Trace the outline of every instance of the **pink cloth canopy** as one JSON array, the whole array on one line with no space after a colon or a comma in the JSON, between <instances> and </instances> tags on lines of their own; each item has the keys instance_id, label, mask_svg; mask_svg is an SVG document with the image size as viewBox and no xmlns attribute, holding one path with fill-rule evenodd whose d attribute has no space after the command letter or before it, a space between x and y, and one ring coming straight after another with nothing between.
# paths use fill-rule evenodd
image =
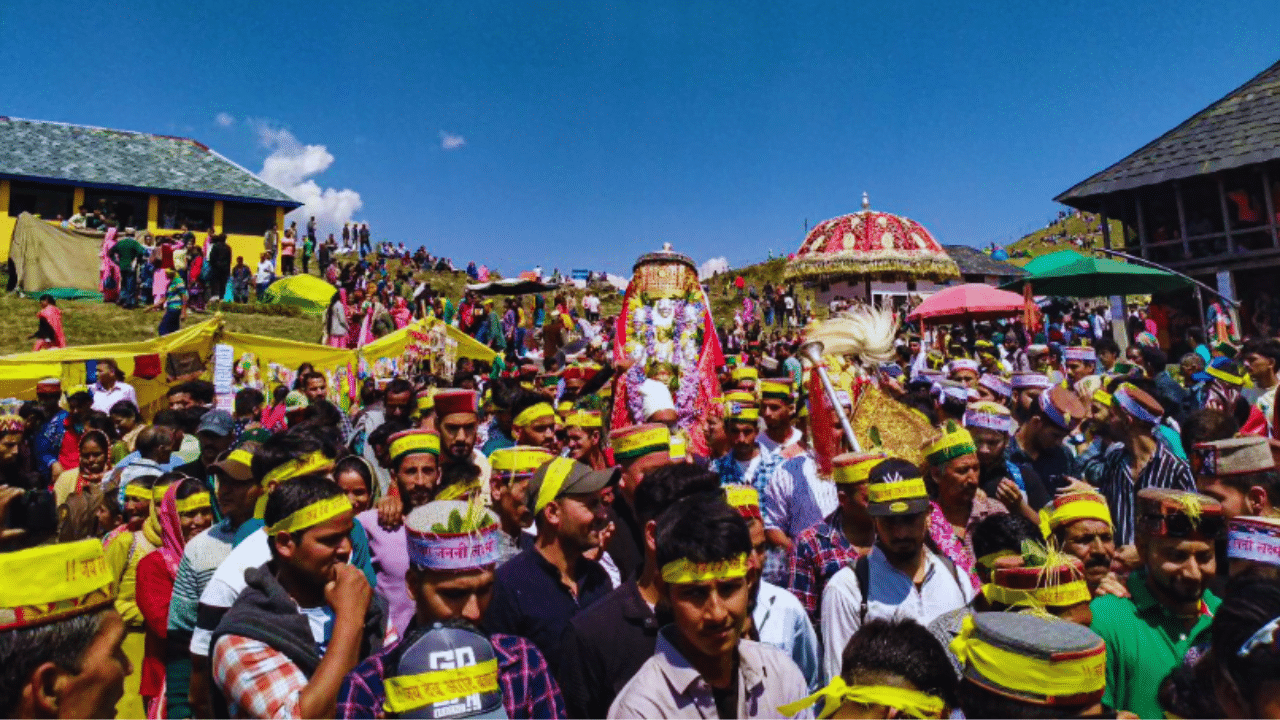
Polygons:
<instances>
[{"instance_id":1,"label":"pink cloth canopy","mask_svg":"<svg viewBox=\"0 0 1280 720\"><path fill-rule=\"evenodd\" d=\"M1024 308L1024 298L1020 294L997 289L986 284L975 283L947 287L926 299L908 314L908 319L921 319L936 322L965 319L981 320L1020 314Z\"/></svg>"}]
</instances>

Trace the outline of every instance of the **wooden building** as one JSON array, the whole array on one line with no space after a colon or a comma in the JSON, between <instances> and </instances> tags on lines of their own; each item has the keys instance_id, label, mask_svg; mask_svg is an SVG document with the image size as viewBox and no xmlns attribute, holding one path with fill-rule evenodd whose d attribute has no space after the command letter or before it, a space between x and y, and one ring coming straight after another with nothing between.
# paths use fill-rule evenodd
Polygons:
<instances>
[{"instance_id":1,"label":"wooden building","mask_svg":"<svg viewBox=\"0 0 1280 720\"><path fill-rule=\"evenodd\" d=\"M1110 245L1107 218L1121 220L1125 229L1126 251L1191 276L1229 297L1243 300L1242 313L1247 329L1263 325L1278 328L1280 290L1274 280L1280 266L1280 135L1280 66L1279 62L1130 155L1062 193L1055 199L1069 206L1103 215L1102 230Z\"/></svg>"},{"instance_id":2,"label":"wooden building","mask_svg":"<svg viewBox=\"0 0 1280 720\"><path fill-rule=\"evenodd\" d=\"M244 256L248 265L255 266L267 229L284 230L284 215L302 204L201 143L191 139L52 122L0 117L0 261L7 260L16 217L26 211L52 222L69 218L82 207L108 209L122 224L159 235L177 232L183 224L200 238L211 226L215 233L225 233L235 255Z\"/></svg>"}]
</instances>

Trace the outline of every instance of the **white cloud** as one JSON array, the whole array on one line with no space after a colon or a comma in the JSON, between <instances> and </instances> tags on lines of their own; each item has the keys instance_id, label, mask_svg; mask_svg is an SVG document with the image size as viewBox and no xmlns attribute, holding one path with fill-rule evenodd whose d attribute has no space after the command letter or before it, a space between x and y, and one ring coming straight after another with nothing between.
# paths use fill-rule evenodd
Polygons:
<instances>
[{"instance_id":1,"label":"white cloud","mask_svg":"<svg viewBox=\"0 0 1280 720\"><path fill-rule=\"evenodd\" d=\"M699 268L699 279L707 279L717 274L725 272L729 269L729 264L726 257L722 256L706 260Z\"/></svg>"},{"instance_id":2,"label":"white cloud","mask_svg":"<svg viewBox=\"0 0 1280 720\"><path fill-rule=\"evenodd\" d=\"M441 141L441 148L447 151L460 148L466 144L466 140L463 136L449 133L445 131L441 130L439 134Z\"/></svg>"},{"instance_id":3,"label":"white cloud","mask_svg":"<svg viewBox=\"0 0 1280 720\"><path fill-rule=\"evenodd\" d=\"M314 215L321 232L329 232L350 221L355 213L362 207L362 198L356 190L323 188L312 178L328 170L335 158L324 145L304 145L287 129L277 128L260 121L252 121L260 144L271 151L259 175L263 180L305 204L288 215L287 220L296 221L303 228L307 220Z\"/></svg>"},{"instance_id":4,"label":"white cloud","mask_svg":"<svg viewBox=\"0 0 1280 720\"><path fill-rule=\"evenodd\" d=\"M225 128L229 127L235 123L235 117L225 112L220 112L215 116L215 121L218 126Z\"/></svg>"}]
</instances>

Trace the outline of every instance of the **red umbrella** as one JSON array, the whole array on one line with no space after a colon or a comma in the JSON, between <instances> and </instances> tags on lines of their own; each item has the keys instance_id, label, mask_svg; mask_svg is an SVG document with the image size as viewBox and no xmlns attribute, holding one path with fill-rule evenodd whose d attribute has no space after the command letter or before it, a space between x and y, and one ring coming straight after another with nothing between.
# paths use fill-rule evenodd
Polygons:
<instances>
[{"instance_id":1,"label":"red umbrella","mask_svg":"<svg viewBox=\"0 0 1280 720\"><path fill-rule=\"evenodd\" d=\"M998 289L985 284L975 283L948 287L929 297L909 313L908 319L924 319L933 323L960 320L982 320L1016 315L1024 311L1024 298L1019 294Z\"/></svg>"}]
</instances>

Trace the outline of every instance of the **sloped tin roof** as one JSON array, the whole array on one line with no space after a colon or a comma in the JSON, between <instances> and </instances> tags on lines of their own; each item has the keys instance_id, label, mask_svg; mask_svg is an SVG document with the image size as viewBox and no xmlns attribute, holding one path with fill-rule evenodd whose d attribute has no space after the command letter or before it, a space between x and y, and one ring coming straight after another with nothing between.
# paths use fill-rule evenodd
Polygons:
<instances>
[{"instance_id":1,"label":"sloped tin roof","mask_svg":"<svg viewBox=\"0 0 1280 720\"><path fill-rule=\"evenodd\" d=\"M943 245L944 250L955 262L960 269L961 275L989 275L1013 277L1020 277L1028 274L1025 270L1010 263L994 259L977 248L964 245Z\"/></svg>"},{"instance_id":2,"label":"sloped tin roof","mask_svg":"<svg viewBox=\"0 0 1280 720\"><path fill-rule=\"evenodd\" d=\"M200 143L191 139L60 123L0 117L0 176L111 188L170 192L200 197L267 203L293 208L302 204L247 170Z\"/></svg>"},{"instance_id":3,"label":"sloped tin roof","mask_svg":"<svg viewBox=\"0 0 1280 720\"><path fill-rule=\"evenodd\" d=\"M1259 163L1280 158L1280 61L1273 65L1224 97L1117 163L1076 185L1055 199L1071 206L1091 197Z\"/></svg>"}]
</instances>

